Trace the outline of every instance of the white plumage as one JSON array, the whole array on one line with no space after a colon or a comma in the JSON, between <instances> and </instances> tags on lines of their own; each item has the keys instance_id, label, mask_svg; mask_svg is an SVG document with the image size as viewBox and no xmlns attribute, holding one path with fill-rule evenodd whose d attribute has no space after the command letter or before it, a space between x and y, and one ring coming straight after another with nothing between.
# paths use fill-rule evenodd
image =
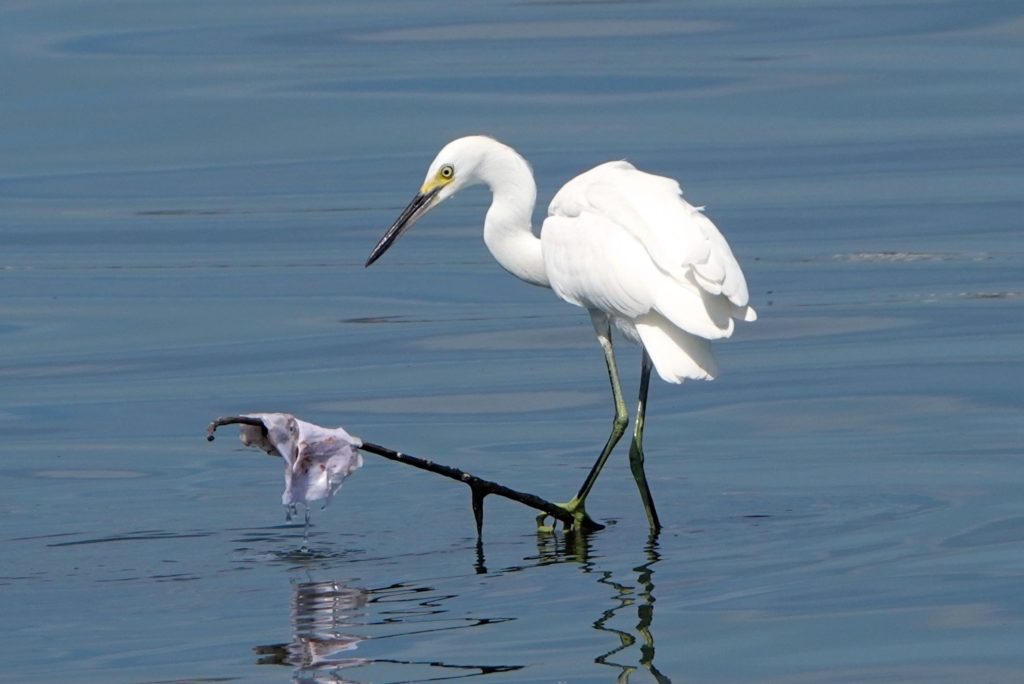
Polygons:
<instances>
[{"instance_id":1,"label":"white plumage","mask_svg":"<svg viewBox=\"0 0 1024 684\"><path fill-rule=\"evenodd\" d=\"M539 238L532 232L531 221L537 190L529 165L515 150L489 137L472 136L455 140L444 147L431 164L421 190L372 251L366 265L373 263L423 214L464 187L480 183L488 185L494 196L484 222L484 241L498 262L508 271L530 284L550 287L561 299L588 310L606 355L616 408L616 418L610 439L579 493L567 507L584 517L583 502L628 419L621 397L609 328L614 324L631 340L642 343L645 353L637 425L631 450L631 462L653 529L659 526L642 468L642 432L647 390L646 377L652 364L661 378L677 384L688 378L712 380L718 372L710 341L731 336L737 320L754 321L757 315L749 303L746 279L725 238L700 209L684 201L678 182L641 171L623 160L602 164L567 182L552 199Z\"/></svg>"},{"instance_id":2,"label":"white plumage","mask_svg":"<svg viewBox=\"0 0 1024 684\"><path fill-rule=\"evenodd\" d=\"M708 340L731 336L735 319L754 321L757 315L749 305L745 278L725 239L709 219L682 198L679 185L674 180L645 173L625 161L605 163L570 180L552 200L541 234L542 252L551 287L562 299L588 309L605 313L626 336L645 345L661 378L669 382L682 382L685 378L710 379L718 374Z\"/></svg>"}]
</instances>

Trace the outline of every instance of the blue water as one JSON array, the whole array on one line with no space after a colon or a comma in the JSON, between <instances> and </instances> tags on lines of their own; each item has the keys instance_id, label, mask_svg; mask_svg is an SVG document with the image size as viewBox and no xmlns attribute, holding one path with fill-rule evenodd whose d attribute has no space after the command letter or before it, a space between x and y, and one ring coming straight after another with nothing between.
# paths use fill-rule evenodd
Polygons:
<instances>
[{"instance_id":1,"label":"blue water","mask_svg":"<svg viewBox=\"0 0 1024 684\"><path fill-rule=\"evenodd\" d=\"M1017 682L1024 678L1024 343L1024 59L1024 17L1017 3L575 2L27 2L9 0L0 20L0 500L0 679L21 682L397 682L468 678L505 682ZM622 451L616 453L587 506L608 528L584 540L536 534L530 510L488 498L483 545L478 546L465 487L371 456L309 530L283 519L281 463L238 444L230 426L207 444L204 426L217 415L280 410L559 501L574 493L607 433L611 410L601 356L584 313L501 272L478 237L488 195L470 190L423 221L371 270L361 268L370 248L417 189L432 155L450 138L480 131L500 137L533 163L543 206L559 185L589 165L617 157L680 179L691 202L706 205L743 264L761 319L718 347L722 376L713 383L653 384L646 440L648 473L665 529L652 540ZM621 345L625 392L636 394L637 351Z\"/></svg>"}]
</instances>

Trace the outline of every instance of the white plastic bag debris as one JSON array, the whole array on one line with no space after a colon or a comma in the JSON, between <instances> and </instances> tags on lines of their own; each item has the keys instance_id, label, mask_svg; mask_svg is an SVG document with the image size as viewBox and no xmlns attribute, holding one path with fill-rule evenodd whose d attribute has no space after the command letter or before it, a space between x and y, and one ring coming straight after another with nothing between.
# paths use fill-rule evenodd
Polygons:
<instances>
[{"instance_id":1,"label":"white plastic bag debris","mask_svg":"<svg viewBox=\"0 0 1024 684\"><path fill-rule=\"evenodd\" d=\"M281 502L288 507L324 499L324 506L341 487L344 479L364 464L358 448L363 445L360 439L349 434L342 428L326 428L300 420L289 414L279 413L258 413L245 416L259 420L264 424L266 436L259 426L240 425L240 439L244 445L262 449L269 454L281 456L285 462L285 488Z\"/></svg>"}]
</instances>

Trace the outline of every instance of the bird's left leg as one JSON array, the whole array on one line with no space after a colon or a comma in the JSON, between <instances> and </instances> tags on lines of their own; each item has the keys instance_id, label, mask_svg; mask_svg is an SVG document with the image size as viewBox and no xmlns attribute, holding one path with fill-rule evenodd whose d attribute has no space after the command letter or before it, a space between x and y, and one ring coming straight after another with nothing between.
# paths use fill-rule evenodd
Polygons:
<instances>
[{"instance_id":1,"label":"bird's left leg","mask_svg":"<svg viewBox=\"0 0 1024 684\"><path fill-rule=\"evenodd\" d=\"M658 531L661 527L644 471L644 456L642 448L642 443L648 392L652 367L652 363L647 351L643 348L642 355L642 365L640 382L638 408L636 413L634 434L630 447L629 459L631 471L637 484L649 522L652 532Z\"/></svg>"},{"instance_id":2,"label":"bird's left leg","mask_svg":"<svg viewBox=\"0 0 1024 684\"><path fill-rule=\"evenodd\" d=\"M589 472L581 488L571 501L561 505L577 519L574 528L581 528L589 518L585 510L585 501L615 446L623 435L628 424L628 413L621 389L612 340L611 324L607 316L599 312L591 311L591 318L600 344L603 351L608 372L615 412L611 432L602 451ZM538 528L545 532L551 529L546 526L546 515L542 514L537 517Z\"/></svg>"}]
</instances>

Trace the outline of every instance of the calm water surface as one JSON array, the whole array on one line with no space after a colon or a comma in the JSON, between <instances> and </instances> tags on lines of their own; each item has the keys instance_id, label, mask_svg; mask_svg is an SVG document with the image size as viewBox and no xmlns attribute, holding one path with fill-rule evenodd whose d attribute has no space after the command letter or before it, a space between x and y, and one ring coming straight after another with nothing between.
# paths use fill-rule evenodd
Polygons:
<instances>
[{"instance_id":1,"label":"calm water surface","mask_svg":"<svg viewBox=\"0 0 1024 684\"><path fill-rule=\"evenodd\" d=\"M0 25L0 413L1 679L20 682L405 682L468 678L498 682L1017 682L1024 679L1024 394L1024 241L1021 218L1024 136L1024 17L1018 3L574 2L30 2L8 1ZM647 434L648 471L666 529L652 540L622 451L594 491L590 511L610 526L584 541L535 534L530 510L488 499L484 545L477 546L465 488L371 456L328 510L315 510L306 552L302 526L284 522L279 462L239 446L230 427L211 445L202 438L207 421L222 414L282 410L561 501L574 492L605 436L611 414L602 362L585 314L500 272L478 238L487 193L470 191L422 224L372 270L361 269L368 250L416 189L434 152L452 136L486 131L518 147L535 165L542 201L585 166L618 157L677 178L727 233L745 269L761 319L718 348L723 375L713 384L654 385ZM635 393L637 350L622 348L627 393Z\"/></svg>"}]
</instances>

